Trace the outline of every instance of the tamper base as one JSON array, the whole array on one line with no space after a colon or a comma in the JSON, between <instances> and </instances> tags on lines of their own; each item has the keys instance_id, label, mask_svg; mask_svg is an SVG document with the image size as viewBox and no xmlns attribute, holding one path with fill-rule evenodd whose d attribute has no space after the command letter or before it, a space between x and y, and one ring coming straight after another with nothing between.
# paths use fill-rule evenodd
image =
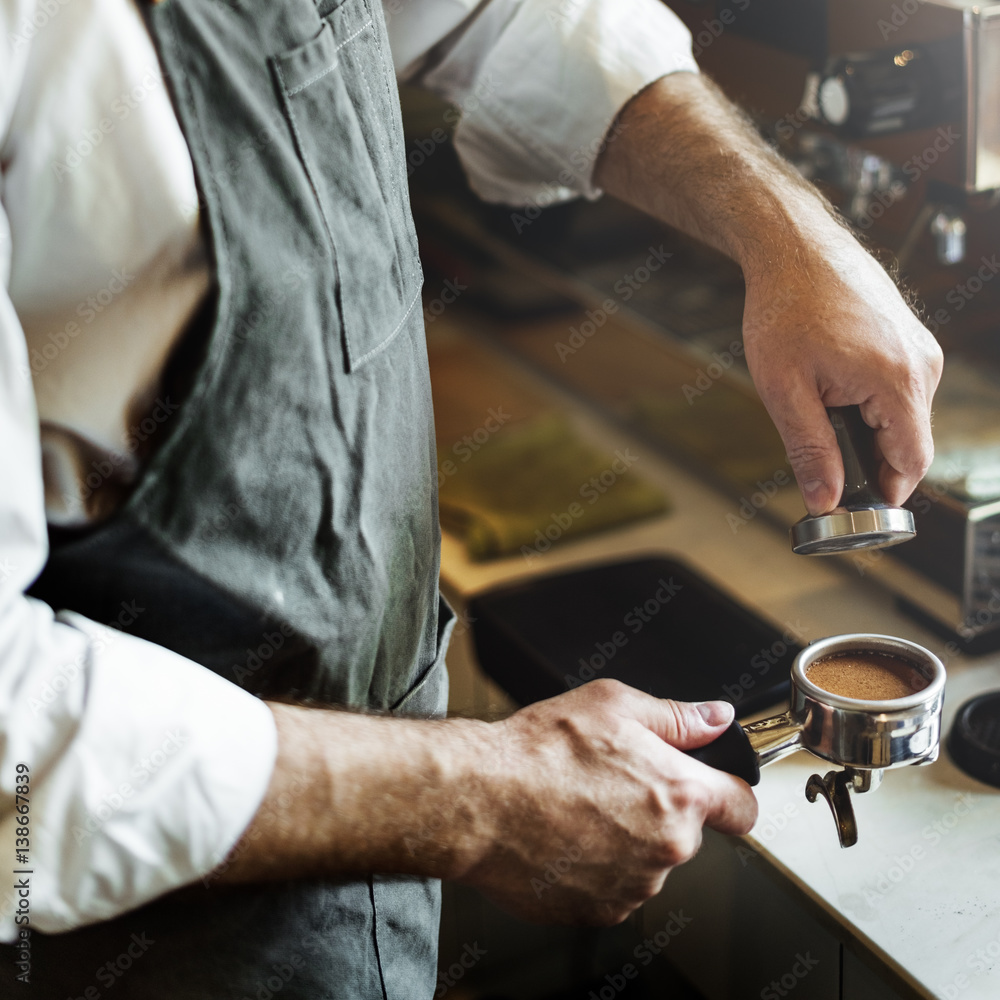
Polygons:
<instances>
[{"instance_id":1,"label":"tamper base","mask_svg":"<svg viewBox=\"0 0 1000 1000\"><path fill-rule=\"evenodd\" d=\"M832 512L814 517L808 516L795 523L790 530L793 553L805 555L835 554L860 549L888 547L911 539L917 534L912 512L901 508L885 506L853 509L837 508Z\"/></svg>"}]
</instances>

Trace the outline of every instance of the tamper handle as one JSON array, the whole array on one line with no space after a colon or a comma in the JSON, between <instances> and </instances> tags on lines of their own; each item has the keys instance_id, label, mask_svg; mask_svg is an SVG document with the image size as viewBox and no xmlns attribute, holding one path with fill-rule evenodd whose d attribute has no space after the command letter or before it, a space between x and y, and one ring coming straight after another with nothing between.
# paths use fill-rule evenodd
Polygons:
<instances>
[{"instance_id":1,"label":"tamper handle","mask_svg":"<svg viewBox=\"0 0 1000 1000\"><path fill-rule=\"evenodd\" d=\"M864 422L859 406L850 406L826 408L835 432L845 471L845 483L840 503L842 507L869 507L888 504L878 488L878 463L876 459L874 445L874 430Z\"/></svg>"},{"instance_id":2,"label":"tamper handle","mask_svg":"<svg viewBox=\"0 0 1000 1000\"><path fill-rule=\"evenodd\" d=\"M751 785L759 784L760 770L758 758L743 728L735 719L726 731L706 746L685 752L690 756L709 766L741 778Z\"/></svg>"}]
</instances>

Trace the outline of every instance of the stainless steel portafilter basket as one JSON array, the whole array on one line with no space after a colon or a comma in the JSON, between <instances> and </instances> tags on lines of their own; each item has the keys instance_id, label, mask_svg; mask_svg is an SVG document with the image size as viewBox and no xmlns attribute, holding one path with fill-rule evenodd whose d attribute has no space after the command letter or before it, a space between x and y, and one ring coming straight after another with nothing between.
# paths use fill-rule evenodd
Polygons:
<instances>
[{"instance_id":1,"label":"stainless steel portafilter basket","mask_svg":"<svg viewBox=\"0 0 1000 1000\"><path fill-rule=\"evenodd\" d=\"M808 778L805 791L810 803L823 796L833 812L842 848L856 844L858 835L851 795L877 789L886 770L935 761L938 755L946 670L937 656L915 643L888 635L857 633L829 637L813 643L799 653L791 668L790 708L782 714L743 726L736 722L718 740L689 754L697 759L757 784L761 767L801 749L842 768ZM842 653L879 653L902 659L922 676L927 685L901 698L882 701L854 699L826 691L810 681L806 673L813 662Z\"/></svg>"},{"instance_id":2,"label":"stainless steel portafilter basket","mask_svg":"<svg viewBox=\"0 0 1000 1000\"><path fill-rule=\"evenodd\" d=\"M844 464L845 483L839 506L832 511L818 516L806 516L791 527L790 534L793 553L807 555L835 554L860 549L888 547L913 538L916 533L913 515L908 510L888 504L878 487L878 463L875 455L873 430L865 422L858 406L827 408Z\"/></svg>"}]
</instances>

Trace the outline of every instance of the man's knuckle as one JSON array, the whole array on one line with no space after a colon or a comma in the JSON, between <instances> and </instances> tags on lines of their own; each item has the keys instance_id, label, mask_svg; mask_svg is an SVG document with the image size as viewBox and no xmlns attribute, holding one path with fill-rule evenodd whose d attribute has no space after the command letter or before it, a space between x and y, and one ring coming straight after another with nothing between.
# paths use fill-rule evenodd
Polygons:
<instances>
[{"instance_id":1,"label":"man's knuckle","mask_svg":"<svg viewBox=\"0 0 1000 1000\"><path fill-rule=\"evenodd\" d=\"M943 369L944 361L944 352L937 340L931 338L928 348L927 355L927 363L936 374L940 375Z\"/></svg>"},{"instance_id":2,"label":"man's knuckle","mask_svg":"<svg viewBox=\"0 0 1000 1000\"><path fill-rule=\"evenodd\" d=\"M665 790L658 786L654 786L647 789L646 800L646 809L654 822L661 822L671 815L673 808L672 798L666 794Z\"/></svg>"},{"instance_id":3,"label":"man's knuckle","mask_svg":"<svg viewBox=\"0 0 1000 1000\"><path fill-rule=\"evenodd\" d=\"M675 784L672 795L674 808L679 814L694 814L699 819L705 810L706 790L700 782L693 780L681 780Z\"/></svg>"},{"instance_id":4,"label":"man's knuckle","mask_svg":"<svg viewBox=\"0 0 1000 1000\"><path fill-rule=\"evenodd\" d=\"M679 828L675 826L661 836L649 852L649 861L658 871L665 872L672 868L684 863L694 855L700 846L701 839L700 828L696 829Z\"/></svg>"},{"instance_id":5,"label":"man's knuckle","mask_svg":"<svg viewBox=\"0 0 1000 1000\"><path fill-rule=\"evenodd\" d=\"M933 460L933 451L922 450L914 455L907 470L911 478L918 480L922 479L929 470Z\"/></svg>"},{"instance_id":6,"label":"man's knuckle","mask_svg":"<svg viewBox=\"0 0 1000 1000\"><path fill-rule=\"evenodd\" d=\"M702 840L702 833L700 827L685 829L682 833L675 834L675 858L674 865L682 864L694 857L700 848Z\"/></svg>"},{"instance_id":7,"label":"man's knuckle","mask_svg":"<svg viewBox=\"0 0 1000 1000\"><path fill-rule=\"evenodd\" d=\"M592 694L601 701L607 703L619 702L628 694L628 686L613 678L599 678L589 683L588 687L592 690Z\"/></svg>"},{"instance_id":8,"label":"man's knuckle","mask_svg":"<svg viewBox=\"0 0 1000 1000\"><path fill-rule=\"evenodd\" d=\"M659 867L666 869L671 869L687 861L691 855L687 853L687 844L676 837L672 837L661 844L655 855L655 860Z\"/></svg>"},{"instance_id":9,"label":"man's knuckle","mask_svg":"<svg viewBox=\"0 0 1000 1000\"><path fill-rule=\"evenodd\" d=\"M665 871L670 869L683 862L682 853L677 841L672 837L667 837L655 843L649 852L650 863L660 870Z\"/></svg>"},{"instance_id":10,"label":"man's knuckle","mask_svg":"<svg viewBox=\"0 0 1000 1000\"><path fill-rule=\"evenodd\" d=\"M693 810L694 800L694 792L687 784L681 784L672 789L671 802L672 810L677 817L685 817Z\"/></svg>"},{"instance_id":11,"label":"man's knuckle","mask_svg":"<svg viewBox=\"0 0 1000 1000\"><path fill-rule=\"evenodd\" d=\"M833 451L830 446L812 441L795 443L789 448L787 453L789 462L793 467L801 467L828 460L832 457Z\"/></svg>"},{"instance_id":12,"label":"man's knuckle","mask_svg":"<svg viewBox=\"0 0 1000 1000\"><path fill-rule=\"evenodd\" d=\"M588 686L592 692L603 696L611 694L619 686L620 682L612 678L599 678L590 682Z\"/></svg>"}]
</instances>

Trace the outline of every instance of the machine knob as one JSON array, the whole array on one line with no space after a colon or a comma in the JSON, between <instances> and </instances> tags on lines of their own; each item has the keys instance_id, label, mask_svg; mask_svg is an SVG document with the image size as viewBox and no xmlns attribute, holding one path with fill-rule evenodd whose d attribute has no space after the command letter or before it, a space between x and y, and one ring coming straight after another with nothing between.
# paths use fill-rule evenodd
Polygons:
<instances>
[{"instance_id":1,"label":"machine knob","mask_svg":"<svg viewBox=\"0 0 1000 1000\"><path fill-rule=\"evenodd\" d=\"M819 109L823 119L831 125L840 126L846 122L849 116L851 103L848 88L842 76L825 78L820 84L818 91L818 99Z\"/></svg>"}]
</instances>

